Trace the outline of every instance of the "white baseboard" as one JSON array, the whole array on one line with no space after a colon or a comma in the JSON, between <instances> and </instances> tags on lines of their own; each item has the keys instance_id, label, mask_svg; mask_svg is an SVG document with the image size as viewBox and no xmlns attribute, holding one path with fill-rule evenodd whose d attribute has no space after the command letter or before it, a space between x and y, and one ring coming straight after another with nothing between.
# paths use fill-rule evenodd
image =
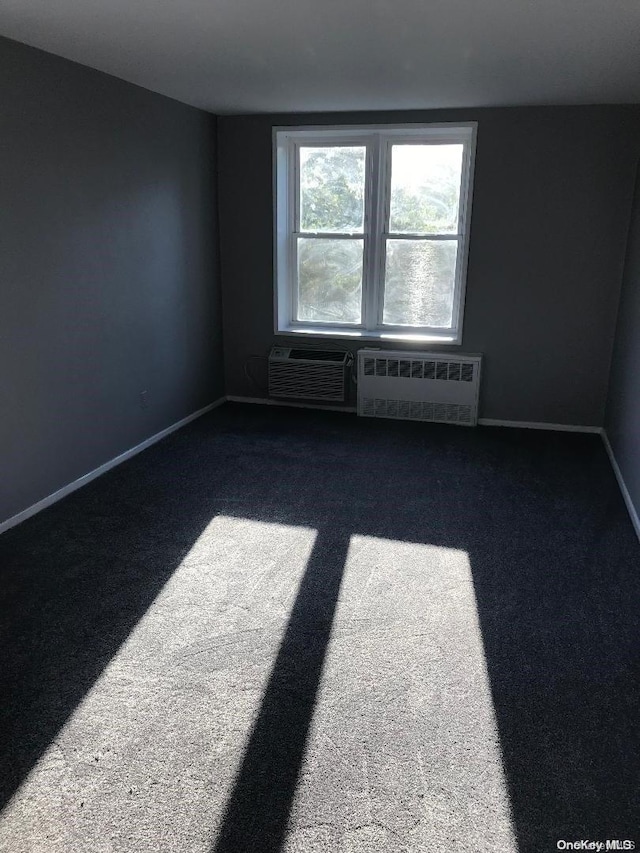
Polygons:
<instances>
[{"instance_id":1,"label":"white baseboard","mask_svg":"<svg viewBox=\"0 0 640 853\"><path fill-rule=\"evenodd\" d=\"M22 522L48 507L120 464L131 458L189 423L227 401L264 405L335 411L350 413L357 412L354 407L325 406L260 398L230 395L219 399L175 423L34 504L0 524L0 534ZM635 530L640 540L640 519L627 488L605 431L601 427L503 420L481 418L477 421L479 425L602 434L602 438Z\"/></svg>"},{"instance_id":2,"label":"white baseboard","mask_svg":"<svg viewBox=\"0 0 640 853\"><path fill-rule=\"evenodd\" d=\"M620 468L617 461L605 430L602 430L602 438L606 451L608 455L621 492L627 508L634 529L639 540L640 540L640 518L634 504L625 482Z\"/></svg>"},{"instance_id":3,"label":"white baseboard","mask_svg":"<svg viewBox=\"0 0 640 853\"><path fill-rule=\"evenodd\" d=\"M15 526L48 507L120 464L126 461L172 433L225 402L226 398L222 397L217 400L175 423L74 481L46 497L5 521L0 523L0 534Z\"/></svg>"},{"instance_id":4,"label":"white baseboard","mask_svg":"<svg viewBox=\"0 0 640 853\"><path fill-rule=\"evenodd\" d=\"M493 426L530 429L538 430L561 431L598 434L603 434L603 427L539 422L514 421L497 419L479 418L478 424L484 426Z\"/></svg>"},{"instance_id":5,"label":"white baseboard","mask_svg":"<svg viewBox=\"0 0 640 853\"><path fill-rule=\"evenodd\" d=\"M321 404L309 404L283 400L276 400L269 398L258 398L229 395L225 398L230 402L234 402L275 406L280 406L309 409L353 413L357 412L355 407L323 405Z\"/></svg>"}]
</instances>

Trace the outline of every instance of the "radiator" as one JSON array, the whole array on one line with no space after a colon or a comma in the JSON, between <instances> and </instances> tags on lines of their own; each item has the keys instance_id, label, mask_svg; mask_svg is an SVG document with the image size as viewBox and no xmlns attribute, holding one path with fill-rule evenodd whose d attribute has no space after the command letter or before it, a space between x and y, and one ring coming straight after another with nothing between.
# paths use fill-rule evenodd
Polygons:
<instances>
[{"instance_id":1,"label":"radiator","mask_svg":"<svg viewBox=\"0 0 640 853\"><path fill-rule=\"evenodd\" d=\"M445 355L441 353L387 351L361 348L358 352L358 366L357 370L358 390L357 409L360 416L447 423L473 426L477 424L482 355Z\"/></svg>"},{"instance_id":2,"label":"radiator","mask_svg":"<svg viewBox=\"0 0 640 853\"><path fill-rule=\"evenodd\" d=\"M352 355L345 351L337 351L306 348L290 348L277 346L272 348L268 360L268 386L270 396L291 399L340 402L345 400L347 377L352 360Z\"/></svg>"}]
</instances>

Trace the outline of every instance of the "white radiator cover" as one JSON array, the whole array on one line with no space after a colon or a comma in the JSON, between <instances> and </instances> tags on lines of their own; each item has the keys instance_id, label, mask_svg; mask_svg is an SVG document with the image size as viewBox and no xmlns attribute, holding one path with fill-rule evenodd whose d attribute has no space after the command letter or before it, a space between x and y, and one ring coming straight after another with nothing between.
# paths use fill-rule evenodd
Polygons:
<instances>
[{"instance_id":1,"label":"white radiator cover","mask_svg":"<svg viewBox=\"0 0 640 853\"><path fill-rule=\"evenodd\" d=\"M358 351L357 379L358 383L357 410L360 416L447 423L471 426L477 425L482 355L448 355L441 353L362 349Z\"/></svg>"}]
</instances>

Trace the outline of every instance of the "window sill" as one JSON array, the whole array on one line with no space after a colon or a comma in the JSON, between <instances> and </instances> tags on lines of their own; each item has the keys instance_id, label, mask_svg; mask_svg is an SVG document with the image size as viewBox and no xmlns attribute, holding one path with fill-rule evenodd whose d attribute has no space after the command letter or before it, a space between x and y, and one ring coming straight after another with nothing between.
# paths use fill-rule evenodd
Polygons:
<instances>
[{"instance_id":1,"label":"window sill","mask_svg":"<svg viewBox=\"0 0 640 853\"><path fill-rule=\"evenodd\" d=\"M453 346L459 346L461 342L461 336L452 334L439 335L415 333L404 333L396 331L342 329L334 327L319 327L284 327L276 330L276 335L291 337L315 337L345 339L364 341L385 341L403 343L416 343Z\"/></svg>"}]
</instances>

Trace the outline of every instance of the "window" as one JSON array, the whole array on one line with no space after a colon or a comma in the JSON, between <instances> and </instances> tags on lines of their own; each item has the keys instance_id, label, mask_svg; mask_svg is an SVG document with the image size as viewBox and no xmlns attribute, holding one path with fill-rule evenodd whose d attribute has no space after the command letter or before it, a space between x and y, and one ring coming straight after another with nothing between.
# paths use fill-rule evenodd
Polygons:
<instances>
[{"instance_id":1,"label":"window","mask_svg":"<svg viewBox=\"0 0 640 853\"><path fill-rule=\"evenodd\" d=\"M462 125L281 129L274 130L276 332L459 343L461 336L476 126L472 123Z\"/></svg>"}]
</instances>

